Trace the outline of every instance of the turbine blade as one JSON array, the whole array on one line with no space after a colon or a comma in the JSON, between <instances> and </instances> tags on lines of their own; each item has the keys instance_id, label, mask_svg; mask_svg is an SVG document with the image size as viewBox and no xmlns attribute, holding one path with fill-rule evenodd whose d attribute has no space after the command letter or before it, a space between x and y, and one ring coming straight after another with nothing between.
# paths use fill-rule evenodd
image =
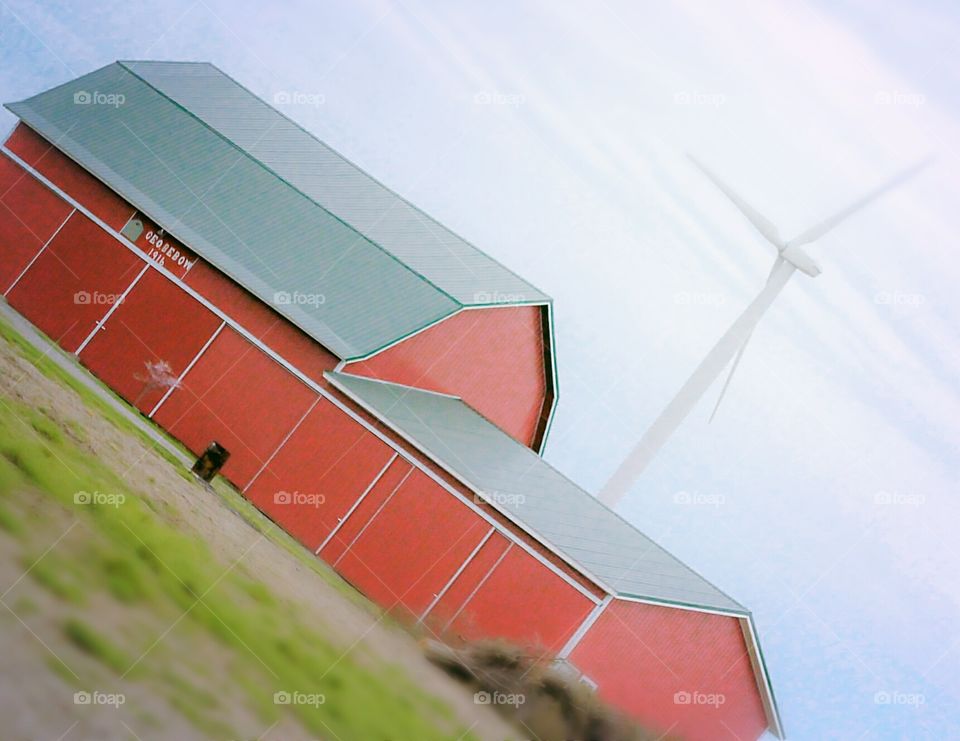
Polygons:
<instances>
[{"instance_id":1,"label":"turbine blade","mask_svg":"<svg viewBox=\"0 0 960 741\"><path fill-rule=\"evenodd\" d=\"M729 198L761 234L779 251L783 246L782 239L776 226L769 220L752 207L729 186L703 164L692 155L688 154L689 159Z\"/></svg>"},{"instance_id":2,"label":"turbine blade","mask_svg":"<svg viewBox=\"0 0 960 741\"><path fill-rule=\"evenodd\" d=\"M707 354L682 387L632 449L598 494L599 499L609 506L615 505L636 481L656 454L681 424L733 358L796 270L792 264L781 260L777 262L770 280Z\"/></svg>"},{"instance_id":3,"label":"turbine blade","mask_svg":"<svg viewBox=\"0 0 960 741\"><path fill-rule=\"evenodd\" d=\"M731 381L742 358L748 343L752 336L752 332L744 341L733 361L733 363L722 388L719 396L708 420L708 424L712 422L725 396Z\"/></svg>"},{"instance_id":4,"label":"turbine blade","mask_svg":"<svg viewBox=\"0 0 960 741\"><path fill-rule=\"evenodd\" d=\"M933 157L929 157L900 172L884 183L871 191L845 208L802 233L787 243L787 247L804 245L813 242L826 234L850 216L887 192L903 184L930 164Z\"/></svg>"}]
</instances>

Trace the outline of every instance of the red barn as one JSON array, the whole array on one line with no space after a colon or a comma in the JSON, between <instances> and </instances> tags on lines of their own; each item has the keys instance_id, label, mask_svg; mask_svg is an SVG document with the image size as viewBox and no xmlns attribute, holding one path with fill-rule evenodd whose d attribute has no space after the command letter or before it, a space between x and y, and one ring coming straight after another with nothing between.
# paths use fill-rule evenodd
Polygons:
<instances>
[{"instance_id":1,"label":"red barn","mask_svg":"<svg viewBox=\"0 0 960 741\"><path fill-rule=\"evenodd\" d=\"M750 612L552 468L541 456L558 396L550 298L400 197L208 63L118 62L7 108L20 119L0 155L0 289L9 303L141 411L198 454L215 440L232 453L222 473L259 508L381 606L416 620L447 640L502 637L564 662L603 697L652 728L690 739L751 738L782 731Z\"/></svg>"}]
</instances>

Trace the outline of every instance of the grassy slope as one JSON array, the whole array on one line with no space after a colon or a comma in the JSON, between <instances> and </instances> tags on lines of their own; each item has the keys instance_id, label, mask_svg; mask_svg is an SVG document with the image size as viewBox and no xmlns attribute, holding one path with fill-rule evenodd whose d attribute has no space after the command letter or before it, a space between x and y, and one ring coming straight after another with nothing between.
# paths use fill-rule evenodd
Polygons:
<instances>
[{"instance_id":1,"label":"grassy slope","mask_svg":"<svg viewBox=\"0 0 960 741\"><path fill-rule=\"evenodd\" d=\"M203 541L175 527L169 512L82 448L84 431L60 423L54 415L0 396L0 528L13 543L29 579L62 607L60 629L65 642L99 665L96 688L133 682L150 687L205 737L236 737L230 705L239 704L265 728L276 722L294 723L309 735L345 739L416 739L467 738L447 707L422 690L397 667L353 658L325 637L312 619L276 597L266 585L219 562ZM0 322L0 334L46 375L65 384L121 430L148 440L143 432ZM328 581L338 583L323 567L269 523L228 486L217 490L247 520ZM274 692L323 693L324 704L277 705ZM72 689L89 689L72 668L50 654L46 662ZM77 491L124 496L122 505L75 505ZM82 523L83 537L69 537L48 553L44 551L73 519ZM177 642L156 643L157 627L177 622ZM104 609L116 617L109 629L101 626ZM31 603L25 598L14 609L30 613ZM182 470L175 456L164 454ZM356 594L340 583L345 593Z\"/></svg>"}]
</instances>

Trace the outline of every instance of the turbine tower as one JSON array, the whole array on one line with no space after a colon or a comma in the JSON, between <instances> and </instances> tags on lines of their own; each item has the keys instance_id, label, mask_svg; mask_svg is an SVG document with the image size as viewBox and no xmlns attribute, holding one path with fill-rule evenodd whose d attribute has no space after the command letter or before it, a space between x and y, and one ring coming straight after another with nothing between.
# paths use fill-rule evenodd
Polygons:
<instances>
[{"instance_id":1,"label":"turbine tower","mask_svg":"<svg viewBox=\"0 0 960 741\"><path fill-rule=\"evenodd\" d=\"M614 506L636 481L656 454L686 418L713 383L732 361L731 369L710 418L712 420L722 400L754 329L797 269L811 277L816 277L822 270L803 248L826 234L850 216L886 192L905 182L929 163L927 159L905 170L838 212L788 241L783 241L775 225L752 207L710 170L691 156L691 160L730 200L776 250L774 262L764 287L706 355L677 394L668 404L603 487L598 496L608 506Z\"/></svg>"}]
</instances>

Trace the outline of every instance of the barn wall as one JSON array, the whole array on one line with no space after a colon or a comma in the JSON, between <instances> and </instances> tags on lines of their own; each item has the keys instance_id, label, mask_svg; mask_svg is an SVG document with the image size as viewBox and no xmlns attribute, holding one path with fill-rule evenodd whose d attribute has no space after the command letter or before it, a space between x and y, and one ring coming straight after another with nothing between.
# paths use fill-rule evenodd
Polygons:
<instances>
[{"instance_id":1,"label":"barn wall","mask_svg":"<svg viewBox=\"0 0 960 741\"><path fill-rule=\"evenodd\" d=\"M6 292L11 304L116 390L197 454L215 439L232 453L223 473L262 510L382 606L425 619L426 625L453 638L501 637L546 651L558 651L588 616L602 590L482 502L467 506L471 492L352 404L339 400L357 419L287 369L177 285L5 157L0 157L0 185L7 189L0 210L0 279L14 283ZM675 717L672 694L686 687L722 686L727 700L721 712L684 707L682 727L692 738L709 738L720 717L745 738L756 738L763 726L763 711L735 619L615 601L575 648L570 660L599 683L602 695L648 722ZM480 357L483 346L531 325L527 313L496 308L480 314L478 325L462 324L455 336L465 350L425 376L405 350L377 365L372 358L364 370L401 373L390 379L459 394L490 417L501 416L520 438L531 435L541 410L515 400L502 404L478 397L485 378L519 378L543 397L543 386L533 384L532 342L520 346L521 362L509 372ZM323 387L321 372L334 366L337 359L202 260L166 266L245 329ZM118 231L134 218L141 220L145 234L130 237L148 255L150 221L21 126L9 143L18 153ZM165 361L180 384L171 392L145 387L146 363ZM683 682L666 679L645 644L656 646ZM418 352L435 352L444 334L436 333ZM473 375L457 365L472 357L481 369ZM463 388L449 387L460 370L471 377ZM542 355L536 365L542 381Z\"/></svg>"},{"instance_id":2,"label":"barn wall","mask_svg":"<svg viewBox=\"0 0 960 741\"><path fill-rule=\"evenodd\" d=\"M685 739L711 741L722 738L757 739L768 725L738 618L734 617L618 600L613 600L572 652L569 659L580 671L597 683L600 696L664 733L668 730Z\"/></svg>"},{"instance_id":3,"label":"barn wall","mask_svg":"<svg viewBox=\"0 0 960 741\"><path fill-rule=\"evenodd\" d=\"M536 437L547 394L547 384L541 314L543 306L504 306L495 308L466 310L366 360L346 365L347 372L460 396L464 401L525 445L531 445Z\"/></svg>"}]
</instances>

